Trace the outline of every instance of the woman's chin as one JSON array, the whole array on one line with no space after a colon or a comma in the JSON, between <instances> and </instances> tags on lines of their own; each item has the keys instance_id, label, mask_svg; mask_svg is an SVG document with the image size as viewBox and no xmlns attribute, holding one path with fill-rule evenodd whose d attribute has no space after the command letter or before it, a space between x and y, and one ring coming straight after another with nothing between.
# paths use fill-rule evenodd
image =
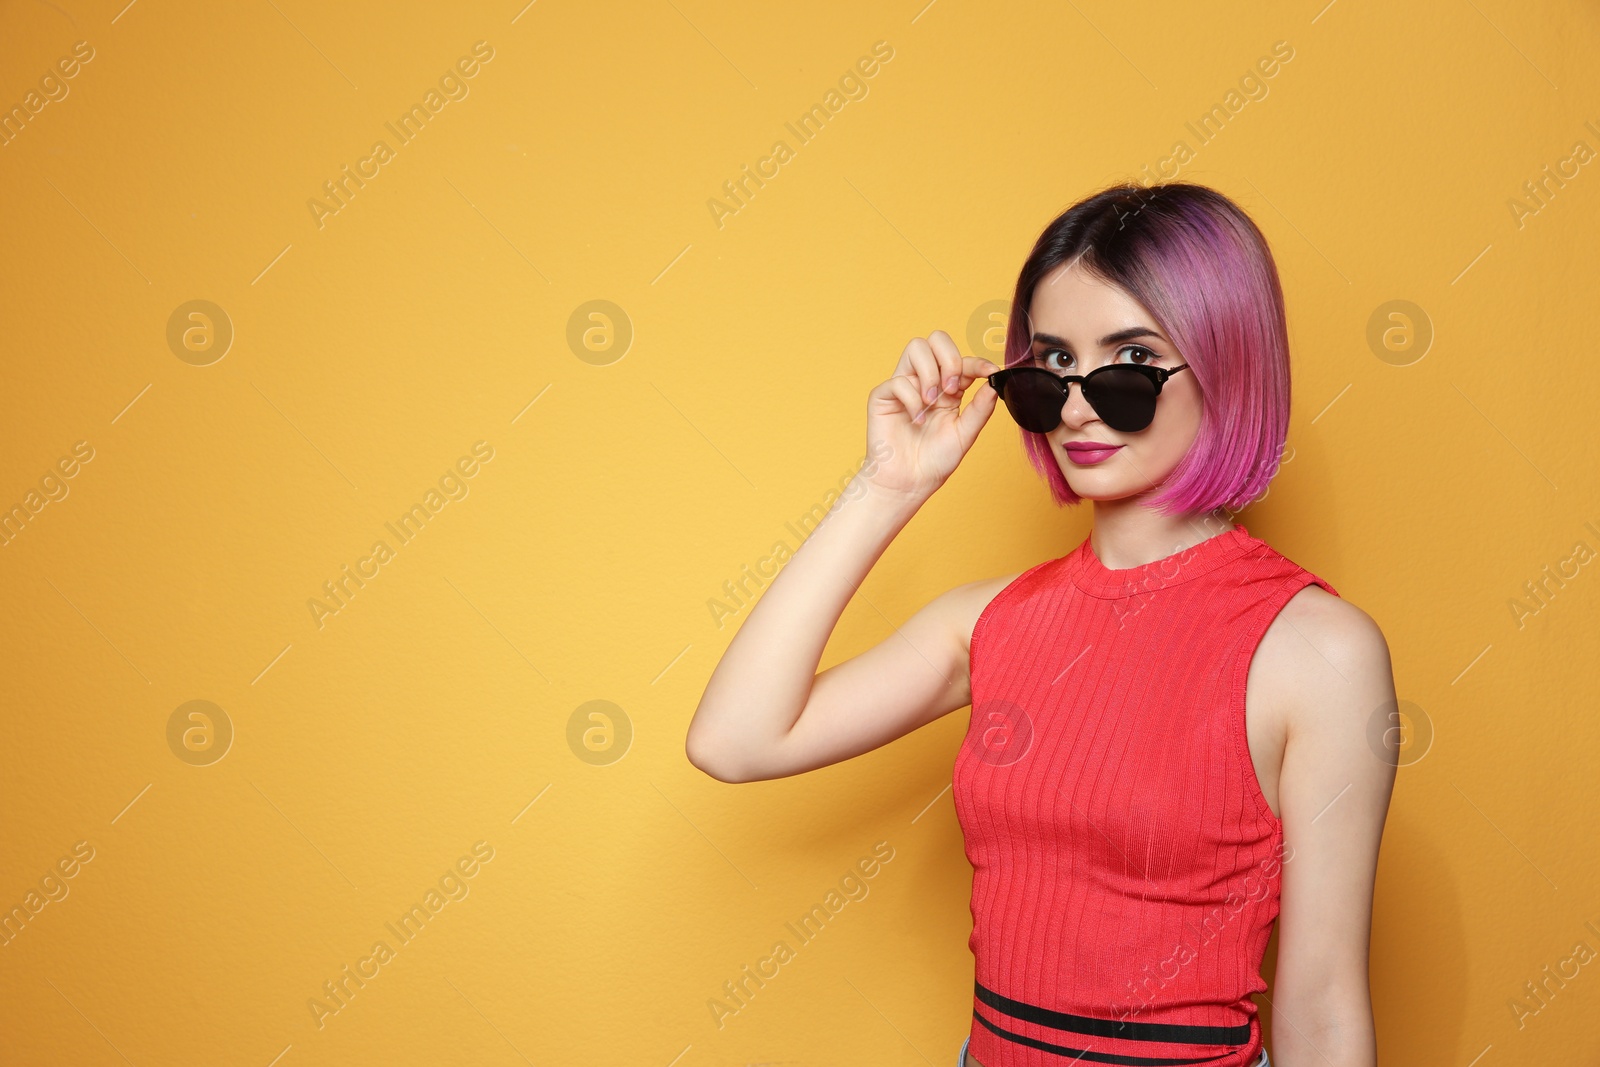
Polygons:
<instances>
[{"instance_id":1,"label":"woman's chin","mask_svg":"<svg viewBox=\"0 0 1600 1067\"><path fill-rule=\"evenodd\" d=\"M1080 499L1088 501L1113 501L1138 496L1155 487L1142 481L1136 483L1127 481L1125 477L1100 477L1077 470L1062 472L1069 487Z\"/></svg>"}]
</instances>

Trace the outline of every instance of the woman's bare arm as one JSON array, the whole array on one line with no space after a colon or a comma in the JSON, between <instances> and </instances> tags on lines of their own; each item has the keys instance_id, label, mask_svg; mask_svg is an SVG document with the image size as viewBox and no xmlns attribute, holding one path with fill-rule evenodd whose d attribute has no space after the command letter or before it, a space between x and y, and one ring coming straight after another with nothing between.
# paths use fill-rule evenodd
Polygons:
<instances>
[{"instance_id":1,"label":"woman's bare arm","mask_svg":"<svg viewBox=\"0 0 1600 1067\"><path fill-rule=\"evenodd\" d=\"M1273 689L1287 693L1288 735L1278 782L1286 857L1282 867L1278 954L1272 1006L1273 1063L1289 1067L1374 1067L1377 1051L1369 982L1369 941L1379 849L1399 757L1391 734L1383 734L1383 748L1374 747L1372 719L1397 706L1388 646L1378 625L1359 608L1320 590L1298 605L1303 593L1284 610L1296 635L1280 645L1288 671Z\"/></svg>"},{"instance_id":2,"label":"woman's bare arm","mask_svg":"<svg viewBox=\"0 0 1600 1067\"><path fill-rule=\"evenodd\" d=\"M817 675L821 654L850 597L900 529L952 473L995 408L997 395L985 387L962 410L961 397L970 384L999 368L988 361L961 356L949 334L937 330L927 339L913 339L902 354L894 375L868 393L868 450L877 460L853 478L841 500L764 590L713 672L686 736L686 755L695 766L721 781L738 782L783 777L860 755L967 703L966 638L987 582L958 587L932 600L879 646Z\"/></svg>"}]
</instances>

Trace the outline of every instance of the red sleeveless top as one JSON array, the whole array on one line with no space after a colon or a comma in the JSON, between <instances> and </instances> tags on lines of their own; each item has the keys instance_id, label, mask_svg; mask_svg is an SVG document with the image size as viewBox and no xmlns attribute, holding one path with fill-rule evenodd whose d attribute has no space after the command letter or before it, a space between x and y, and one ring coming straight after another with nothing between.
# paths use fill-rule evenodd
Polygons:
<instances>
[{"instance_id":1,"label":"red sleeveless top","mask_svg":"<svg viewBox=\"0 0 1600 1067\"><path fill-rule=\"evenodd\" d=\"M1293 595L1312 582L1338 596L1332 587L1234 524L1221 534L1145 566L1112 571L1097 559L1087 537L1072 553L1026 570L991 601L975 623L970 649L972 714L953 772L954 803L974 874L971 904L975 986L969 1052L986 1067L1053 1067L1073 1063L1246 1067L1258 1058L1262 1031L1251 994L1266 990L1259 968L1279 907L1283 830L1260 790L1246 742L1245 696L1248 665L1267 626Z\"/></svg>"}]
</instances>

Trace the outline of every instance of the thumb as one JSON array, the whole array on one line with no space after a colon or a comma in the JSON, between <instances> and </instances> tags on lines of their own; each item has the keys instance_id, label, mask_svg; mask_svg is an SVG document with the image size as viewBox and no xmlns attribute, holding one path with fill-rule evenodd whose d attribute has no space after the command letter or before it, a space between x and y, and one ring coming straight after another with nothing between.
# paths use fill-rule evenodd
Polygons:
<instances>
[{"instance_id":1,"label":"thumb","mask_svg":"<svg viewBox=\"0 0 1600 1067\"><path fill-rule=\"evenodd\" d=\"M986 423L994 411L999 401L999 394L985 382L958 416L957 423L962 439L969 443L975 439L979 431Z\"/></svg>"}]
</instances>

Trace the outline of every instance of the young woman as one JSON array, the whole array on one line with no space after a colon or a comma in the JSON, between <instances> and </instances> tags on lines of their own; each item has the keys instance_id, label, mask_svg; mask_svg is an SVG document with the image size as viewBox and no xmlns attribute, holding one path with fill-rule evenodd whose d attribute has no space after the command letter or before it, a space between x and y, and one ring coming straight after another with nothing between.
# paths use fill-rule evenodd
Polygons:
<instances>
[{"instance_id":1,"label":"young woman","mask_svg":"<svg viewBox=\"0 0 1600 1067\"><path fill-rule=\"evenodd\" d=\"M1047 227L1020 271L1008 326L1004 369L962 354L944 331L908 343L892 376L868 393L867 443L877 457L765 590L712 675L685 740L692 764L726 783L785 777L859 756L970 703L973 712L953 773L953 799L973 874L974 1002L962 1067L1040 1067L1069 1064L1373 1067L1377 1053L1367 975L1375 867L1396 766L1385 727L1396 704L1387 645L1377 625L1325 582L1250 535L1231 515L1265 493L1284 450L1289 410L1288 336L1276 267L1261 232L1232 201L1200 185L1114 186L1075 205ZM958 586L933 599L879 645L817 674L822 649L852 593L898 531L950 476L1002 398L1058 504L1092 501L1093 529L1071 551L1015 574ZM1280 931L1271 1020L1277 1056L1269 1062L1253 995L1266 992L1259 968L1275 920ZM987 377L963 410L964 390Z\"/></svg>"}]
</instances>

